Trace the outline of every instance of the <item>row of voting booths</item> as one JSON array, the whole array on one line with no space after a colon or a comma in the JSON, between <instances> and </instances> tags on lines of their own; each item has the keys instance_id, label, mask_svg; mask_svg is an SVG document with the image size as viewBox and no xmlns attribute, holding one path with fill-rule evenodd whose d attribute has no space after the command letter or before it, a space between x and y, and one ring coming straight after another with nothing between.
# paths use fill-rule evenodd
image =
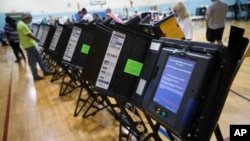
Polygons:
<instances>
[{"instance_id":1,"label":"row of voting booths","mask_svg":"<svg viewBox=\"0 0 250 141\"><path fill-rule=\"evenodd\" d=\"M210 140L212 134L215 133L217 140L223 140L218 123L219 118L226 100L230 86L240 66L249 42L247 38L243 37L244 29L232 26L228 46L192 41L188 41L184 40L184 35L177 23L175 17L171 15L156 23L151 24L149 16L145 15L144 17L136 17L123 24L117 23L110 19L100 23L95 22L53 26L49 25L33 24L31 28L36 36L41 39L38 48L52 71L54 72L50 82L62 79L59 95L63 96L72 92L76 89L80 89L79 94L74 111L74 116L78 116L81 112L83 119L93 115L102 110L106 110L118 120L120 124L119 140L129 140L132 136L139 140L146 140L153 139L158 141L162 139L159 134L160 129L165 131L170 140L197 141L206 140ZM88 91L87 96L83 96L82 90ZM129 132L124 132L124 128Z\"/></svg>"}]
</instances>

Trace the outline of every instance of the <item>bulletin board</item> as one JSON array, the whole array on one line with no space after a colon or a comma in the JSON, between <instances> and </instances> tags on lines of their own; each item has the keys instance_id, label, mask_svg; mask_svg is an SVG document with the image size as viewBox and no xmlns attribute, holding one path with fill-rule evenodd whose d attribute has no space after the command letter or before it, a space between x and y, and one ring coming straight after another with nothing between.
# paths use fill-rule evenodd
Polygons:
<instances>
[{"instance_id":1,"label":"bulletin board","mask_svg":"<svg viewBox=\"0 0 250 141\"><path fill-rule=\"evenodd\" d=\"M9 16L15 20L17 21L21 20L23 13L24 12L19 12L17 13L5 13L5 16Z\"/></svg>"},{"instance_id":2,"label":"bulletin board","mask_svg":"<svg viewBox=\"0 0 250 141\"><path fill-rule=\"evenodd\" d=\"M106 4L106 0L90 0L90 5L105 5Z\"/></svg>"}]
</instances>

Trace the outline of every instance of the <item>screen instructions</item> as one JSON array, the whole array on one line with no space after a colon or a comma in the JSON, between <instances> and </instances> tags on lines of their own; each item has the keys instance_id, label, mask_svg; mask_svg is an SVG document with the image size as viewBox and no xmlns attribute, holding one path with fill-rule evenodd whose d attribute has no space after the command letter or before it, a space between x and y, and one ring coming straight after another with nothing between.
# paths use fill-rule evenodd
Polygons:
<instances>
[{"instance_id":1,"label":"screen instructions","mask_svg":"<svg viewBox=\"0 0 250 141\"><path fill-rule=\"evenodd\" d=\"M172 56L169 56L163 72L156 90L154 98L154 101L162 106L175 113L177 113L178 110L182 99L186 89L196 62L194 61Z\"/></svg>"}]
</instances>

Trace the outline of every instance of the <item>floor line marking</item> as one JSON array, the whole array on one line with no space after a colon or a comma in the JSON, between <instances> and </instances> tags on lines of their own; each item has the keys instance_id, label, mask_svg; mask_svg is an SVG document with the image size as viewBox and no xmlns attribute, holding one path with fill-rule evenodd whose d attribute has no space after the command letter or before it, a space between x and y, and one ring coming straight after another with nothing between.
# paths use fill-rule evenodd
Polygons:
<instances>
[{"instance_id":1,"label":"floor line marking","mask_svg":"<svg viewBox=\"0 0 250 141\"><path fill-rule=\"evenodd\" d=\"M10 77L8 89L8 97L7 101L6 110L5 118L4 127L2 141L7 141L8 137L8 133L9 121L10 112L11 102L12 88L12 84L13 68L13 62L11 66Z\"/></svg>"},{"instance_id":2,"label":"floor line marking","mask_svg":"<svg viewBox=\"0 0 250 141\"><path fill-rule=\"evenodd\" d=\"M249 102L250 102L250 99L247 97L231 89L230 91L234 94L240 97Z\"/></svg>"}]
</instances>

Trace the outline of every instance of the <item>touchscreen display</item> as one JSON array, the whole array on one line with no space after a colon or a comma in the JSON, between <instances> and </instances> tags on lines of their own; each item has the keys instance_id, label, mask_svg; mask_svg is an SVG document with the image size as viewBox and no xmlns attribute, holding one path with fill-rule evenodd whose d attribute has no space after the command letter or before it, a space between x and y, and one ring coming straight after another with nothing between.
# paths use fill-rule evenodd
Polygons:
<instances>
[{"instance_id":1,"label":"touchscreen display","mask_svg":"<svg viewBox=\"0 0 250 141\"><path fill-rule=\"evenodd\" d=\"M182 99L185 93L188 84L195 65L195 61L182 58L173 56L169 56L164 69L158 85L155 93L154 100L155 102L171 111L175 113L177 113L178 110Z\"/></svg>"}]
</instances>

